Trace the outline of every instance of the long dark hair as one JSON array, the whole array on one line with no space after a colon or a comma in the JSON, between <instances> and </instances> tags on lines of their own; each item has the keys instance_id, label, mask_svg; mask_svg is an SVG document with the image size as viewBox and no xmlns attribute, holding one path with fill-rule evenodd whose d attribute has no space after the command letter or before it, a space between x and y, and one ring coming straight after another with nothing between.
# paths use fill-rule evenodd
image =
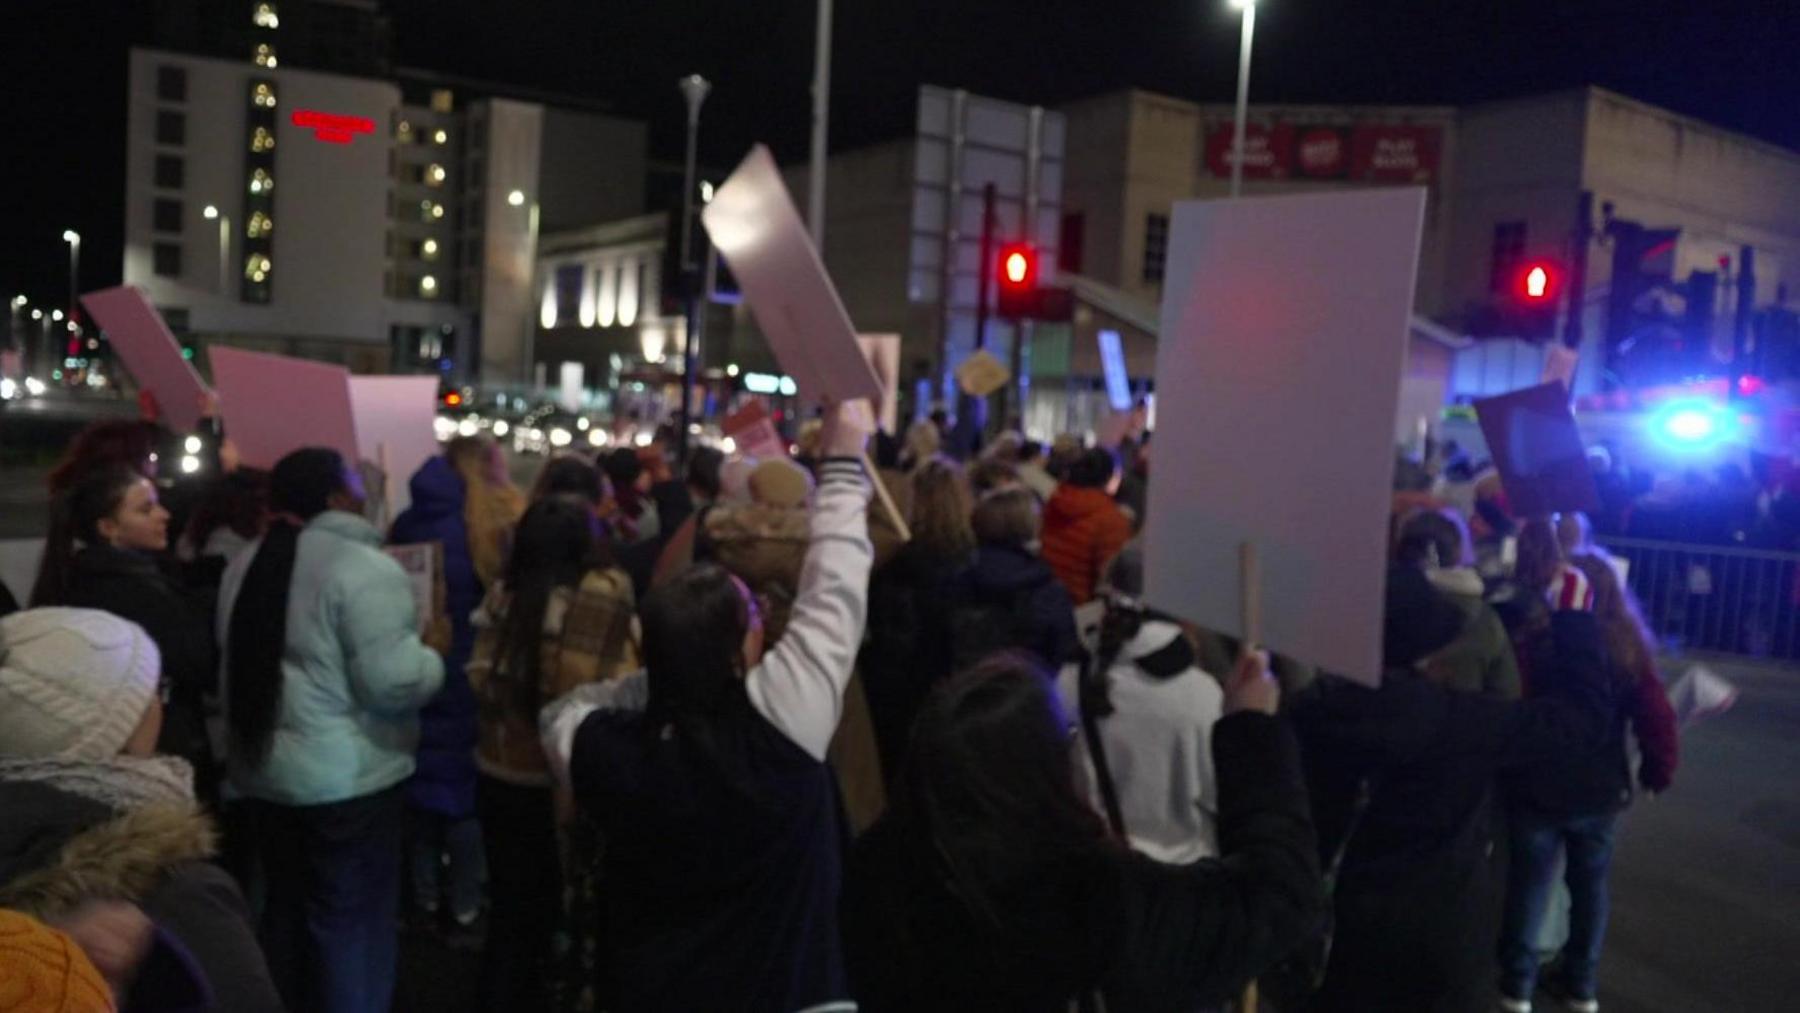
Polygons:
<instances>
[{"instance_id":1,"label":"long dark hair","mask_svg":"<svg viewBox=\"0 0 1800 1013\"><path fill-rule=\"evenodd\" d=\"M145 420L110 419L94 422L79 432L48 477L49 490L54 495L65 493L94 471L105 466L117 464L127 465L147 478L149 460L154 454L161 435L156 423Z\"/></svg>"},{"instance_id":2,"label":"long dark hair","mask_svg":"<svg viewBox=\"0 0 1800 1013\"><path fill-rule=\"evenodd\" d=\"M1096 813L1077 795L1065 719L1051 691L1048 676L1024 653L1001 653L948 681L931 695L916 721L894 806L894 818L915 859L924 861L977 921L996 929L1007 922L1003 898L1040 876L1054 861L1110 847L1108 832Z\"/></svg>"},{"instance_id":3,"label":"long dark hair","mask_svg":"<svg viewBox=\"0 0 1800 1013\"><path fill-rule=\"evenodd\" d=\"M1137 635L1148 616L1143 608L1129 599L1114 597L1107 600L1099 632L1097 648L1082 664L1078 686L1081 712L1099 718L1111 715L1115 709L1110 698L1111 682L1109 672L1125 646Z\"/></svg>"},{"instance_id":4,"label":"long dark hair","mask_svg":"<svg viewBox=\"0 0 1800 1013\"><path fill-rule=\"evenodd\" d=\"M233 750L252 767L260 766L268 757L283 688L281 661L287 641L287 614L301 525L329 509L330 497L346 488L345 461L337 451L325 448L305 448L289 453L276 464L269 481L270 504L275 515L245 575L229 619L226 661L229 686L229 724Z\"/></svg>"},{"instance_id":5,"label":"long dark hair","mask_svg":"<svg viewBox=\"0 0 1800 1013\"><path fill-rule=\"evenodd\" d=\"M741 648L750 623L747 603L729 572L717 564L705 563L693 566L648 594L640 614L649 697L648 712L654 720L680 723L689 718L713 719L739 711L748 701L743 682L746 667Z\"/></svg>"},{"instance_id":6,"label":"long dark hair","mask_svg":"<svg viewBox=\"0 0 1800 1013\"><path fill-rule=\"evenodd\" d=\"M31 595L31 607L65 604L70 588L73 559L79 544L92 545L105 541L98 533L98 522L116 513L132 486L147 480L136 468L115 461L83 475L55 498L45 549Z\"/></svg>"},{"instance_id":7,"label":"long dark hair","mask_svg":"<svg viewBox=\"0 0 1800 1013\"><path fill-rule=\"evenodd\" d=\"M552 458L541 469L532 489L530 498L534 502L553 496L564 495L578 495L594 509L606 500L608 482L601 470L591 462L577 455L565 454Z\"/></svg>"},{"instance_id":8,"label":"long dark hair","mask_svg":"<svg viewBox=\"0 0 1800 1013\"><path fill-rule=\"evenodd\" d=\"M511 597L498 625L493 677L510 688L520 711L535 715L541 706L541 650L544 621L553 593L559 588L575 587L589 569L604 568L609 562L593 506L577 494L541 499L524 513L515 532L511 555L502 578Z\"/></svg>"}]
</instances>

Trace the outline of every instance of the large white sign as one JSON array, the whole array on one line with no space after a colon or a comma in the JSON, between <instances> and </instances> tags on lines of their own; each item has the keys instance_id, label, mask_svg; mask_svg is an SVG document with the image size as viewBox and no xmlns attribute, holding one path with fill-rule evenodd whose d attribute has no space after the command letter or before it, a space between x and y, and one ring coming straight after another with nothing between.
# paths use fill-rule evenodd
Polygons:
<instances>
[{"instance_id":1,"label":"large white sign","mask_svg":"<svg viewBox=\"0 0 1800 1013\"><path fill-rule=\"evenodd\" d=\"M1247 613L1261 614L1260 642L1272 650L1372 685L1379 681L1394 428L1413 297L1425 195L1421 188L1397 188L1315 195L1180 203L1174 207L1157 371L1164 426L1158 430L1147 536L1147 597L1153 604L1214 630L1242 637ZM1260 579L1240 580L1240 552L1254 546ZM1261 590L1252 609L1245 609L1245 585Z\"/></svg>"},{"instance_id":2,"label":"large white sign","mask_svg":"<svg viewBox=\"0 0 1800 1013\"><path fill-rule=\"evenodd\" d=\"M385 471L386 480L385 496L390 517L396 517L410 505L409 481L419 468L439 451L434 428L437 399L437 378L429 376L349 376L349 390L359 452L362 458L378 463Z\"/></svg>"}]
</instances>

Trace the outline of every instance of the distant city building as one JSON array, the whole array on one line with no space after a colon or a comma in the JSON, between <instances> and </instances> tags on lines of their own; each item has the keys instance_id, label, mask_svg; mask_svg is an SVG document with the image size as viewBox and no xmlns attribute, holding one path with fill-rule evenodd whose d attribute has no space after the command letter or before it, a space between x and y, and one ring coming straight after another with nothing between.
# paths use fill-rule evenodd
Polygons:
<instances>
[{"instance_id":1,"label":"distant city building","mask_svg":"<svg viewBox=\"0 0 1800 1013\"><path fill-rule=\"evenodd\" d=\"M177 329L197 338L345 362L358 370L440 369L459 379L528 382L538 303L533 292L539 233L641 212L646 184L646 127L567 99L389 67L378 4L329 0L219 3L200 1L165 5L160 27L217 17L235 23L195 37L245 48L228 58L135 48L130 57L124 269L125 283L141 286ZM298 42L306 64L288 59L289 28L305 28Z\"/></svg>"}]
</instances>

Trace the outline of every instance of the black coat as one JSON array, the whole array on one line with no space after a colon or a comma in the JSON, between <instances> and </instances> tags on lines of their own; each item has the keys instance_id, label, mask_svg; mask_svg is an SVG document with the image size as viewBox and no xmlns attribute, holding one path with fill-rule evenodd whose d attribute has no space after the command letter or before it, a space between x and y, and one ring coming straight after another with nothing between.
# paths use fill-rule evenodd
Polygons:
<instances>
[{"instance_id":1,"label":"black coat","mask_svg":"<svg viewBox=\"0 0 1800 1013\"><path fill-rule=\"evenodd\" d=\"M974 557L944 558L926 553L910 542L887 565L874 573L870 584L866 641L858 660L885 776L891 781L899 771L912 724L931 688L950 674L952 659L950 638L951 588Z\"/></svg>"},{"instance_id":2,"label":"black coat","mask_svg":"<svg viewBox=\"0 0 1800 1013\"><path fill-rule=\"evenodd\" d=\"M1073 605L1067 591L1046 562L1024 548L1001 544L982 544L978 549L973 565L955 577L950 584L953 649L960 648L963 634L958 628L957 613L976 615L992 611L998 621L989 638L994 648L1014 648L1032 651L1054 671L1066 662L1074 660L1079 649Z\"/></svg>"},{"instance_id":3,"label":"black coat","mask_svg":"<svg viewBox=\"0 0 1800 1013\"><path fill-rule=\"evenodd\" d=\"M104 544L82 548L73 558L67 591L61 604L106 611L141 626L155 643L161 658L165 716L156 751L182 757L194 765L204 787L213 768L205 726L205 698L217 690L218 652L210 615L202 604L168 579L149 556Z\"/></svg>"},{"instance_id":4,"label":"black coat","mask_svg":"<svg viewBox=\"0 0 1800 1013\"><path fill-rule=\"evenodd\" d=\"M1553 651L1547 662L1558 672L1557 691L1526 702L1507 702L1447 690L1403 673L1391 673L1378 692L1327 677L1294 701L1290 712L1300 732L1322 848L1329 854L1343 842L1359 785L1368 783L1371 801L1348 846L1335 895L1336 931L1330 969L1313 1009L1352 1011L1384 1009L1453 1013L1479 1008L1492 972L1504 869L1495 846L1501 831L1496 775L1503 770L1584 753L1604 738L1613 703L1604 675L1604 652L1593 616L1566 612L1552 618Z\"/></svg>"},{"instance_id":5,"label":"black coat","mask_svg":"<svg viewBox=\"0 0 1800 1013\"><path fill-rule=\"evenodd\" d=\"M1220 837L1226 856L1182 866L1166 865L1103 841L1027 871L1003 895L999 929L980 921L950 892L933 854L910 843L910 830L891 813L853 847L844 893L845 944L853 994L867 1013L891 1011L1066 1011L1071 1000L1103 992L1110 1010L1186 1011L1225 1000L1288 953L1317 918L1322 895L1316 849L1293 739L1284 722L1261 714L1235 714L1218 721L1212 733L1220 789Z\"/></svg>"}]
</instances>

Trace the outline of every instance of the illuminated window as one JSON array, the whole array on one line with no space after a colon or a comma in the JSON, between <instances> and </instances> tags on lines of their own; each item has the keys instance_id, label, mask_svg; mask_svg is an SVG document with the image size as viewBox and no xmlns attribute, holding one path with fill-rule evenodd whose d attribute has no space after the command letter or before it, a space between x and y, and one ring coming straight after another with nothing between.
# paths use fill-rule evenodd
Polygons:
<instances>
[{"instance_id":1,"label":"illuminated window","mask_svg":"<svg viewBox=\"0 0 1800 1013\"><path fill-rule=\"evenodd\" d=\"M428 260L434 260L438 257L439 245L436 239L427 238L420 245L419 251L422 258Z\"/></svg>"},{"instance_id":2,"label":"illuminated window","mask_svg":"<svg viewBox=\"0 0 1800 1013\"><path fill-rule=\"evenodd\" d=\"M275 145L275 139L273 134L268 128L259 125L254 128L250 147L253 152L260 153L271 151Z\"/></svg>"},{"instance_id":3,"label":"illuminated window","mask_svg":"<svg viewBox=\"0 0 1800 1013\"><path fill-rule=\"evenodd\" d=\"M246 257L245 274L250 281L257 283L264 282L272 272L272 261L267 255L254 253Z\"/></svg>"},{"instance_id":4,"label":"illuminated window","mask_svg":"<svg viewBox=\"0 0 1800 1013\"><path fill-rule=\"evenodd\" d=\"M444 218L445 212L444 205L429 201L425 201L422 206L422 210L424 215L429 218L435 220Z\"/></svg>"},{"instance_id":5,"label":"illuminated window","mask_svg":"<svg viewBox=\"0 0 1800 1013\"><path fill-rule=\"evenodd\" d=\"M430 107L434 112L445 113L453 112L454 106L453 92L446 89L436 89L430 95Z\"/></svg>"},{"instance_id":6,"label":"illuminated window","mask_svg":"<svg viewBox=\"0 0 1800 1013\"><path fill-rule=\"evenodd\" d=\"M438 288L438 283L435 276L427 274L421 277L419 281L419 291L421 295L428 298L436 295Z\"/></svg>"},{"instance_id":7,"label":"illuminated window","mask_svg":"<svg viewBox=\"0 0 1800 1013\"><path fill-rule=\"evenodd\" d=\"M274 3L263 2L256 5L253 12L253 23L258 27L270 29L279 29L279 17Z\"/></svg>"},{"instance_id":8,"label":"illuminated window","mask_svg":"<svg viewBox=\"0 0 1800 1013\"><path fill-rule=\"evenodd\" d=\"M249 193L254 194L266 194L272 192L274 184L272 176L267 170L259 167L253 170L249 184Z\"/></svg>"},{"instance_id":9,"label":"illuminated window","mask_svg":"<svg viewBox=\"0 0 1800 1013\"><path fill-rule=\"evenodd\" d=\"M447 177L447 173L443 165L432 164L425 171L424 175L425 181L428 185L437 186L443 184Z\"/></svg>"},{"instance_id":10,"label":"illuminated window","mask_svg":"<svg viewBox=\"0 0 1800 1013\"><path fill-rule=\"evenodd\" d=\"M268 82L258 82L254 87L252 96L254 104L259 107L272 109L276 107L277 101L273 86Z\"/></svg>"},{"instance_id":11,"label":"illuminated window","mask_svg":"<svg viewBox=\"0 0 1800 1013\"><path fill-rule=\"evenodd\" d=\"M436 130L433 136L434 143L441 145L447 144L448 140L448 134L446 130L440 128Z\"/></svg>"},{"instance_id":12,"label":"illuminated window","mask_svg":"<svg viewBox=\"0 0 1800 1013\"><path fill-rule=\"evenodd\" d=\"M267 43L258 43L255 49L255 61L258 66L274 69L278 64L273 46Z\"/></svg>"},{"instance_id":13,"label":"illuminated window","mask_svg":"<svg viewBox=\"0 0 1800 1013\"><path fill-rule=\"evenodd\" d=\"M268 236L272 233L273 225L272 220L264 211L255 211L250 217L246 225L246 237L254 239Z\"/></svg>"},{"instance_id":14,"label":"illuminated window","mask_svg":"<svg viewBox=\"0 0 1800 1013\"><path fill-rule=\"evenodd\" d=\"M410 143L413 139L413 128L409 120L402 119L397 122L395 129L395 136L398 141L405 143Z\"/></svg>"}]
</instances>

